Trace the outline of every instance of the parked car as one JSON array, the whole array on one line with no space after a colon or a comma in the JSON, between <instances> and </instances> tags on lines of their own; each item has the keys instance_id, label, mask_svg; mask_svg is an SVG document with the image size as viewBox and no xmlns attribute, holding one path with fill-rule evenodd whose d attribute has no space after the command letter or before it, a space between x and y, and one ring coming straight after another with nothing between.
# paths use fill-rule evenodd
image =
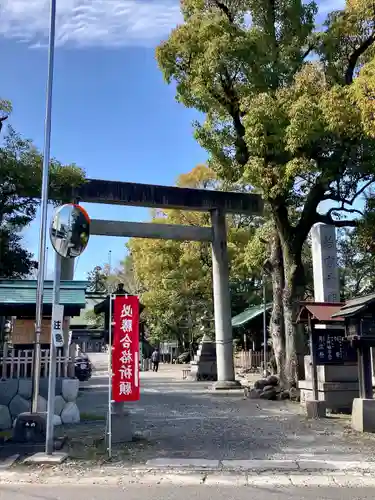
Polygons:
<instances>
[{"instance_id":1,"label":"parked car","mask_svg":"<svg viewBox=\"0 0 375 500\"><path fill-rule=\"evenodd\" d=\"M75 375L78 380L82 382L90 379L92 375L92 366L91 362L88 357L87 354L81 352L76 356L75 361Z\"/></svg>"}]
</instances>

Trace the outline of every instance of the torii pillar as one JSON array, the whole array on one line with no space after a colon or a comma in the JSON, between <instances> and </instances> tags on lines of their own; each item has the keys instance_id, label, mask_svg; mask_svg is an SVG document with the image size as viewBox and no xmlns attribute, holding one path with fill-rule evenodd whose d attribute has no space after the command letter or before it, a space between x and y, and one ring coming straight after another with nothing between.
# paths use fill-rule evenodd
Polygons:
<instances>
[{"instance_id":1,"label":"torii pillar","mask_svg":"<svg viewBox=\"0 0 375 500\"><path fill-rule=\"evenodd\" d=\"M212 233L213 231L212 249L212 265L214 308L216 353L217 363L217 381L214 385L214 389L219 390L237 389L241 387L240 383L235 378L233 352L233 339L231 317L231 300L229 284L229 263L227 247L227 235L225 213L223 210L216 209L211 211Z\"/></svg>"}]
</instances>

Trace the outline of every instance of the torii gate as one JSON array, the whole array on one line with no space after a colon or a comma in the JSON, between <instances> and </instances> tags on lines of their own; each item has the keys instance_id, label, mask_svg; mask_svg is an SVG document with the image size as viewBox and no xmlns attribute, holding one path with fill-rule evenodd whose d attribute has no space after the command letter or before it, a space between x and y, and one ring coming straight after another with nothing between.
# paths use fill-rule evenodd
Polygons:
<instances>
[{"instance_id":1,"label":"torii gate","mask_svg":"<svg viewBox=\"0 0 375 500\"><path fill-rule=\"evenodd\" d=\"M214 387L218 389L227 389L239 387L235 380L232 341L231 307L227 245L226 213L239 213L253 215L261 215L263 211L263 202L259 195L253 194L193 189L93 179L89 179L72 193L75 202L95 203L155 208L210 212L212 227L206 227L100 220L91 220L90 235L200 241L210 242L212 246L212 262L215 332L217 359L217 372L218 380ZM63 259L61 276L61 280L72 280L74 272L73 259Z\"/></svg>"}]
</instances>

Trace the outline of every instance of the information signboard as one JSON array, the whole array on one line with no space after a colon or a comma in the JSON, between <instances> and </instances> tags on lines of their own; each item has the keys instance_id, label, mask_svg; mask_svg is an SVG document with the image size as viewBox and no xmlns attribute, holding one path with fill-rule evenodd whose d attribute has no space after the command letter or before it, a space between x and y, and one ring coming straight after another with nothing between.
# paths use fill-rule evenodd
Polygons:
<instances>
[{"instance_id":1,"label":"information signboard","mask_svg":"<svg viewBox=\"0 0 375 500\"><path fill-rule=\"evenodd\" d=\"M314 329L313 334L313 342L314 346L316 363L317 365L336 364L341 364L345 362L357 362L357 354L355 349L350 344L345 337L345 331L336 329Z\"/></svg>"},{"instance_id":2,"label":"information signboard","mask_svg":"<svg viewBox=\"0 0 375 500\"><path fill-rule=\"evenodd\" d=\"M64 306L60 304L53 304L52 317L52 336L55 347L59 348L64 346L64 335L63 331L64 317Z\"/></svg>"}]
</instances>

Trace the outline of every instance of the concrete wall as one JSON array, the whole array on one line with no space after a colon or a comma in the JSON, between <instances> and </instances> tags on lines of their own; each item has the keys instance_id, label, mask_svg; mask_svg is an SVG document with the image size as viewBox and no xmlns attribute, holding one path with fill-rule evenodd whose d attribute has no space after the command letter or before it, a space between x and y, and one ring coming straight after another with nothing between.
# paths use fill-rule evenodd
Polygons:
<instances>
[{"instance_id":1,"label":"concrete wall","mask_svg":"<svg viewBox=\"0 0 375 500\"><path fill-rule=\"evenodd\" d=\"M8 380L0 381L0 430L11 429L17 416L21 413L31 411L32 383L32 379L10 379ZM78 396L79 386L79 380L75 379L57 378L56 383L55 410L55 425L74 423L80 422L80 414L76 402ZM47 408L48 388L48 379L42 379L40 382L40 387L38 405L38 412L46 412Z\"/></svg>"}]
</instances>

